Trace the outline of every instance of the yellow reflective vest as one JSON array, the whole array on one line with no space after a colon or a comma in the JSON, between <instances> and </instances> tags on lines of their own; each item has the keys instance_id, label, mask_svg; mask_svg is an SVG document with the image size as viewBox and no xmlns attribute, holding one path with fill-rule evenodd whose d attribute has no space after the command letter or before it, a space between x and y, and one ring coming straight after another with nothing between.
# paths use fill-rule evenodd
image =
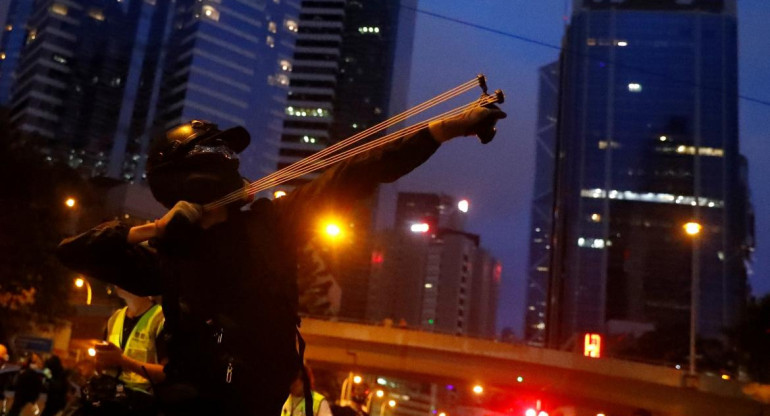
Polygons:
<instances>
[{"instance_id":1,"label":"yellow reflective vest","mask_svg":"<svg viewBox=\"0 0 770 416\"><path fill-rule=\"evenodd\" d=\"M305 416L305 402L304 398L292 408L292 397L290 394L283 407L281 416L287 416L298 415ZM312 392L313 404L313 414L317 416L322 402L326 400L325 396L321 395L322 394L316 392Z\"/></svg>"},{"instance_id":2,"label":"yellow reflective vest","mask_svg":"<svg viewBox=\"0 0 770 416\"><path fill-rule=\"evenodd\" d=\"M160 305L153 305L148 311L144 313L136 324L125 343L124 354L129 357L138 361L154 364L158 364L158 360L155 340L159 336L164 324L164 316ZM123 328L127 306L116 311L110 318L107 325L107 340L118 346L122 345ZM131 371L123 370L118 378L125 383L126 387L150 393L151 383L145 376Z\"/></svg>"}]
</instances>

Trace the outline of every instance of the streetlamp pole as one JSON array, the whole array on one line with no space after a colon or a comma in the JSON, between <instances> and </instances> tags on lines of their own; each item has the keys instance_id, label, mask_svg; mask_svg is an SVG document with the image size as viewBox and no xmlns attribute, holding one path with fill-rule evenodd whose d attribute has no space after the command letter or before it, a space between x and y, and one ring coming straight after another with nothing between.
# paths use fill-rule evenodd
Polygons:
<instances>
[{"instance_id":1,"label":"streetlamp pole","mask_svg":"<svg viewBox=\"0 0 770 416\"><path fill-rule=\"evenodd\" d=\"M692 243L691 268L691 288L690 311L689 357L689 365L688 376L694 379L697 373L696 362L697 353L696 346L697 330L700 290L700 234L702 227L697 218L696 221L688 223L684 225L685 232L691 237Z\"/></svg>"},{"instance_id":2,"label":"streetlamp pole","mask_svg":"<svg viewBox=\"0 0 770 416\"><path fill-rule=\"evenodd\" d=\"M696 348L697 326L700 291L700 264L699 260L700 242L699 238L693 238L692 258L691 301L690 332L689 359L689 373L691 377L696 377Z\"/></svg>"},{"instance_id":3,"label":"streetlamp pole","mask_svg":"<svg viewBox=\"0 0 770 416\"><path fill-rule=\"evenodd\" d=\"M82 288L84 285L86 288L86 296L87 294L86 303L87 305L91 305L92 297L92 289L90 283L85 279L81 277L77 278L76 278L74 283L77 288Z\"/></svg>"}]
</instances>

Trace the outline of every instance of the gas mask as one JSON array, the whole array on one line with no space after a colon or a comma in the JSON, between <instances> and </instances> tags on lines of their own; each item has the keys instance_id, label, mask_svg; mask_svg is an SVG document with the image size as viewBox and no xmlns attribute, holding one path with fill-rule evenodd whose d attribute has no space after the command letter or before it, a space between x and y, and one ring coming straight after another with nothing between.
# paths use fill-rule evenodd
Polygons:
<instances>
[{"instance_id":1,"label":"gas mask","mask_svg":"<svg viewBox=\"0 0 770 416\"><path fill-rule=\"evenodd\" d=\"M148 182L154 197L168 209L181 200L201 204L212 202L243 186L243 181L238 172L238 154L247 147L250 141L249 133L241 126L222 131L218 129L216 124L198 120L193 121L175 127L156 137L148 153L147 172Z\"/></svg>"}]
</instances>

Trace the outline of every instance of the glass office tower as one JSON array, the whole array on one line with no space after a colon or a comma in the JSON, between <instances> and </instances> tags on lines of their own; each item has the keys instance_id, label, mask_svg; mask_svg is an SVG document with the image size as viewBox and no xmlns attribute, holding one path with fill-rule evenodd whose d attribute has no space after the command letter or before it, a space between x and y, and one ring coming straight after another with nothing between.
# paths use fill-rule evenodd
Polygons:
<instances>
[{"instance_id":1,"label":"glass office tower","mask_svg":"<svg viewBox=\"0 0 770 416\"><path fill-rule=\"evenodd\" d=\"M576 0L561 59L560 98L556 149L557 161L554 214L546 328L548 346L567 347L584 332L633 332L630 328L670 330L687 340L691 308L693 278L698 283L698 334L715 339L737 321L747 294L745 262L751 249L750 210L743 163L738 146L737 69L737 40L735 1L636 1ZM683 225L694 221L703 227L698 235L686 235Z\"/></svg>"}]
</instances>

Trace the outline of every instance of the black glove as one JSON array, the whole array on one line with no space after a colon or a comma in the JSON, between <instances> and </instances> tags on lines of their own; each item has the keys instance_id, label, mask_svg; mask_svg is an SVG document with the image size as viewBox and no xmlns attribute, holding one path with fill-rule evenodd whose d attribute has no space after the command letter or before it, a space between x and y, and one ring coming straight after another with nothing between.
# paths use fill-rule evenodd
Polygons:
<instances>
[{"instance_id":1,"label":"black glove","mask_svg":"<svg viewBox=\"0 0 770 416\"><path fill-rule=\"evenodd\" d=\"M191 203L184 201L179 201L160 219L156 223L158 237L167 241L183 241L191 236L200 229L199 224L203 214L203 207L198 204Z\"/></svg>"},{"instance_id":2,"label":"black glove","mask_svg":"<svg viewBox=\"0 0 770 416\"><path fill-rule=\"evenodd\" d=\"M474 107L462 113L452 117L436 121L429 124L429 129L433 137L440 143L456 137L475 134L481 139L482 143L487 143L492 140L496 131L495 127L497 120L507 117L507 114L501 110L495 104L489 104L491 105Z\"/></svg>"}]
</instances>

